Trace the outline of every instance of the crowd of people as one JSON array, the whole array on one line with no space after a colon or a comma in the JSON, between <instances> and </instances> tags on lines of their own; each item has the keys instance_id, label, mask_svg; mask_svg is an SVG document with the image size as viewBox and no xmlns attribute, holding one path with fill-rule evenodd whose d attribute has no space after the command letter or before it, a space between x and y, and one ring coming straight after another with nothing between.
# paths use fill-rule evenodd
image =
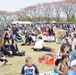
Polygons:
<instances>
[{"instance_id":1,"label":"crowd of people","mask_svg":"<svg viewBox=\"0 0 76 75\"><path fill-rule=\"evenodd\" d=\"M25 51L20 52L18 47L17 44L19 42L24 42L20 45L22 46L25 46L30 45L28 46L33 46L32 50L33 49L35 51L44 51L51 52L55 50L50 47L46 47L44 44L44 42L49 42L47 43L55 42L56 44L56 39L60 38L61 40L59 44L61 44L61 45L56 55L55 57L54 55L55 66L57 66L54 71L56 72L60 75L76 75L76 52L75 54L76 50L76 28L75 24L58 24L54 23L56 24L53 24L49 25L51 24L37 25L38 24L34 25L36 24L28 25L22 25L22 27L21 27L17 24L18 25L14 24L13 25L8 27L8 31L4 32L4 42L0 50L0 66L2 66L2 65L7 63L8 61L5 56L6 56L6 55L10 57L17 56L23 56L25 55ZM31 57L27 57L25 61L26 61L26 66L25 64L22 68L21 75L39 75L39 72L37 66L32 63L32 59ZM63 35L59 33L59 35L57 38L54 30L56 29L60 30L61 29L65 30L65 35ZM23 40L21 35L24 35L25 36L25 40ZM11 44L10 42L11 40Z\"/></svg>"}]
</instances>

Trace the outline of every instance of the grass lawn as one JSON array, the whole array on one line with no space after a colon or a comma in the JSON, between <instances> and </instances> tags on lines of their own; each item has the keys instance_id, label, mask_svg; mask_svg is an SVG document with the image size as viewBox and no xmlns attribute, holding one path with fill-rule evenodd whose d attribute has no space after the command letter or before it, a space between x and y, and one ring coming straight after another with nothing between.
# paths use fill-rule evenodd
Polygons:
<instances>
[{"instance_id":1,"label":"grass lawn","mask_svg":"<svg viewBox=\"0 0 76 75\"><path fill-rule=\"evenodd\" d=\"M53 65L49 65L43 64L39 62L38 63L38 58L47 53L48 52L42 52L44 51L40 52L36 52L31 49L33 47L31 46L21 46L20 47L21 43L18 43L19 50L21 51L25 51L26 53L24 54L26 55L21 57L15 56L12 58L7 57L8 61L13 65L5 65L1 67L0 68L0 75L20 75L21 69L22 67L25 63L25 59L28 55L29 56L33 58L33 61L37 66L39 70L39 72L42 72L40 73L53 70L54 66ZM55 49L55 52L53 54L55 55L57 51L60 47L61 46L54 43L45 43L45 46L47 46Z\"/></svg>"}]
</instances>

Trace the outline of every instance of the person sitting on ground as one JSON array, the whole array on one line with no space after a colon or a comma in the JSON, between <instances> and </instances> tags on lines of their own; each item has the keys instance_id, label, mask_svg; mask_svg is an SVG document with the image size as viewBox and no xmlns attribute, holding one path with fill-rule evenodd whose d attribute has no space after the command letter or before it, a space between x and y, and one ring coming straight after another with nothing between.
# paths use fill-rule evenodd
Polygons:
<instances>
[{"instance_id":1,"label":"person sitting on ground","mask_svg":"<svg viewBox=\"0 0 76 75\"><path fill-rule=\"evenodd\" d=\"M59 31L59 37L61 40L65 38L64 37Z\"/></svg>"},{"instance_id":2,"label":"person sitting on ground","mask_svg":"<svg viewBox=\"0 0 76 75\"><path fill-rule=\"evenodd\" d=\"M70 42L67 35L65 35L64 38L61 43L62 44L66 43L68 46L69 47L70 46Z\"/></svg>"},{"instance_id":3,"label":"person sitting on ground","mask_svg":"<svg viewBox=\"0 0 76 75\"><path fill-rule=\"evenodd\" d=\"M38 50L51 52L52 50L53 52L52 48L46 47L44 45L44 40L43 42L41 35L38 40L36 42L34 46L34 50Z\"/></svg>"},{"instance_id":4,"label":"person sitting on ground","mask_svg":"<svg viewBox=\"0 0 76 75\"><path fill-rule=\"evenodd\" d=\"M1 66L8 63L8 62L4 55L1 51L1 47L2 47L4 41L2 36L0 36L0 66Z\"/></svg>"},{"instance_id":5,"label":"person sitting on ground","mask_svg":"<svg viewBox=\"0 0 76 75\"><path fill-rule=\"evenodd\" d=\"M25 42L25 45L34 45L33 38L32 40L32 36L29 32L29 34L27 34Z\"/></svg>"},{"instance_id":6,"label":"person sitting on ground","mask_svg":"<svg viewBox=\"0 0 76 75\"><path fill-rule=\"evenodd\" d=\"M2 47L1 46L1 50L4 55L8 55L10 58L13 54L13 53L7 40L4 40L4 43Z\"/></svg>"},{"instance_id":7,"label":"person sitting on ground","mask_svg":"<svg viewBox=\"0 0 76 75\"><path fill-rule=\"evenodd\" d=\"M72 42L72 50L75 50L76 40L76 32L74 35L74 38Z\"/></svg>"},{"instance_id":8,"label":"person sitting on ground","mask_svg":"<svg viewBox=\"0 0 76 75\"><path fill-rule=\"evenodd\" d=\"M55 34L54 32L53 35L52 34L49 38L48 36L49 42L55 42L56 39Z\"/></svg>"},{"instance_id":9,"label":"person sitting on ground","mask_svg":"<svg viewBox=\"0 0 76 75\"><path fill-rule=\"evenodd\" d=\"M36 37L35 33L32 33L32 38L34 43L36 41Z\"/></svg>"},{"instance_id":10,"label":"person sitting on ground","mask_svg":"<svg viewBox=\"0 0 76 75\"><path fill-rule=\"evenodd\" d=\"M0 52L0 66L5 65L3 64L7 64L12 65L10 64L9 64L7 59L5 57L1 51Z\"/></svg>"},{"instance_id":11,"label":"person sitting on ground","mask_svg":"<svg viewBox=\"0 0 76 75\"><path fill-rule=\"evenodd\" d=\"M72 61L71 64L71 69L69 70L69 74L67 75L76 75L76 59Z\"/></svg>"},{"instance_id":12,"label":"person sitting on ground","mask_svg":"<svg viewBox=\"0 0 76 75\"><path fill-rule=\"evenodd\" d=\"M22 38L19 34L18 32L16 35L16 38L17 42L23 42Z\"/></svg>"},{"instance_id":13,"label":"person sitting on ground","mask_svg":"<svg viewBox=\"0 0 76 75\"><path fill-rule=\"evenodd\" d=\"M25 51L21 52L20 53L17 45L15 39L12 39L11 49L13 53L13 55L20 56L24 56L25 55Z\"/></svg>"},{"instance_id":14,"label":"person sitting on ground","mask_svg":"<svg viewBox=\"0 0 76 75\"><path fill-rule=\"evenodd\" d=\"M67 63L69 56L67 54L63 54L61 60L61 62L59 64L57 69L58 75L68 75L69 68L68 67Z\"/></svg>"},{"instance_id":15,"label":"person sitting on ground","mask_svg":"<svg viewBox=\"0 0 76 75\"><path fill-rule=\"evenodd\" d=\"M49 26L49 27L48 31L50 36L53 35L54 31L53 30L53 26Z\"/></svg>"},{"instance_id":16,"label":"person sitting on ground","mask_svg":"<svg viewBox=\"0 0 76 75\"><path fill-rule=\"evenodd\" d=\"M43 35L43 40L44 42L48 42L48 38L45 34L45 31Z\"/></svg>"},{"instance_id":17,"label":"person sitting on ground","mask_svg":"<svg viewBox=\"0 0 76 75\"><path fill-rule=\"evenodd\" d=\"M75 49L70 53L71 57L70 58L70 62L71 62L76 59L76 46L75 44Z\"/></svg>"},{"instance_id":18,"label":"person sitting on ground","mask_svg":"<svg viewBox=\"0 0 76 75\"><path fill-rule=\"evenodd\" d=\"M67 44L62 44L60 48L60 51L59 49L55 58L55 65L57 66L61 61L62 55L66 53L67 51Z\"/></svg>"},{"instance_id":19,"label":"person sitting on ground","mask_svg":"<svg viewBox=\"0 0 76 75\"><path fill-rule=\"evenodd\" d=\"M33 64L33 61L31 57L27 57L25 60L26 64L22 67L21 74L19 75L39 75L39 72L37 67L35 67L37 66Z\"/></svg>"},{"instance_id":20,"label":"person sitting on ground","mask_svg":"<svg viewBox=\"0 0 76 75\"><path fill-rule=\"evenodd\" d=\"M46 37L50 36L49 35L48 29L45 33Z\"/></svg>"}]
</instances>

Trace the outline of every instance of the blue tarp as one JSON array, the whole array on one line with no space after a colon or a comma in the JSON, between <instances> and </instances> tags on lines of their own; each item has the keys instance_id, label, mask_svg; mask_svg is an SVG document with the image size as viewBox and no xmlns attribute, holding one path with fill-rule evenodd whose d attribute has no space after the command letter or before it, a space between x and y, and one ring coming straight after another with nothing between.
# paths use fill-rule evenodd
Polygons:
<instances>
[{"instance_id":1,"label":"blue tarp","mask_svg":"<svg viewBox=\"0 0 76 75\"><path fill-rule=\"evenodd\" d=\"M53 75L57 75L59 74L53 71L51 71L49 72L42 73L39 75L48 75L46 74Z\"/></svg>"}]
</instances>

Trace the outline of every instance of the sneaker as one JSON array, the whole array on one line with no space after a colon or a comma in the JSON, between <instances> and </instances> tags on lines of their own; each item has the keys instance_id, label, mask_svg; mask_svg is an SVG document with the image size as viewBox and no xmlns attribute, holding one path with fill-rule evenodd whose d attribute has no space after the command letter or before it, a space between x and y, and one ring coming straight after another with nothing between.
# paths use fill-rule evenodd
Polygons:
<instances>
[{"instance_id":1,"label":"sneaker","mask_svg":"<svg viewBox=\"0 0 76 75\"><path fill-rule=\"evenodd\" d=\"M7 62L7 63L4 64L8 65L13 65L11 64Z\"/></svg>"},{"instance_id":2,"label":"sneaker","mask_svg":"<svg viewBox=\"0 0 76 75\"><path fill-rule=\"evenodd\" d=\"M0 66L4 65L5 63L5 61L1 62L0 61Z\"/></svg>"},{"instance_id":3,"label":"sneaker","mask_svg":"<svg viewBox=\"0 0 76 75\"><path fill-rule=\"evenodd\" d=\"M22 56L25 56L25 51L21 52L22 54Z\"/></svg>"}]
</instances>

